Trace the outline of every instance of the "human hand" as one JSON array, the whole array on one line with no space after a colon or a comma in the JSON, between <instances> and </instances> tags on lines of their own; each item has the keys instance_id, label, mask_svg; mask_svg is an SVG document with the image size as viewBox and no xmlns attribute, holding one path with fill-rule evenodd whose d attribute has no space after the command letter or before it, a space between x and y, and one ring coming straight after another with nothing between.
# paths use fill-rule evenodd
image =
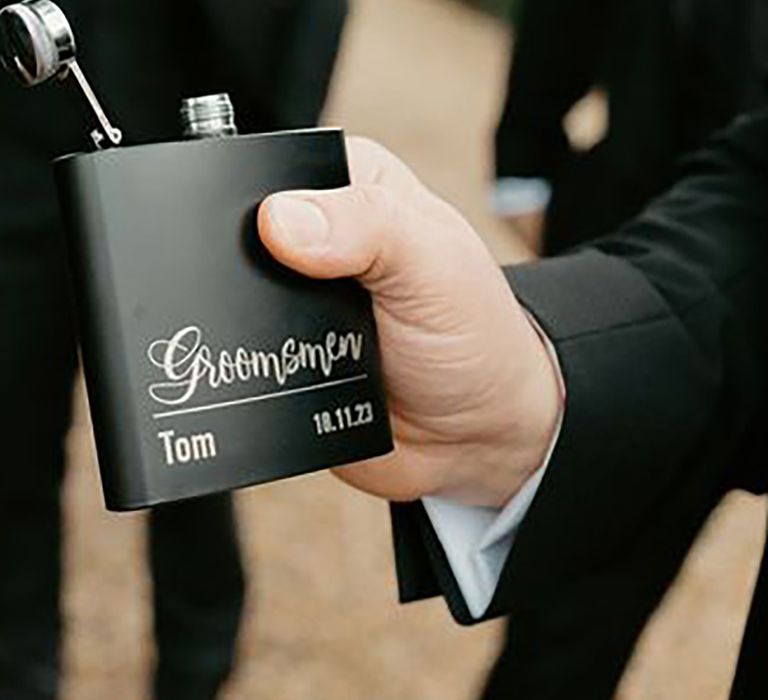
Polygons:
<instances>
[{"instance_id":1,"label":"human hand","mask_svg":"<svg viewBox=\"0 0 768 700\"><path fill-rule=\"evenodd\" d=\"M391 500L411 500L435 494L473 505L500 506L507 502L542 463L555 429L561 399L555 372L541 340L512 293L502 273L476 232L452 207L430 192L402 162L378 144L362 139L347 140L353 186L331 191L298 191L272 195L259 210L258 227L263 242L278 261L299 272L315 278L355 277L371 292L380 341L383 367L397 451L388 458L360 463L334 470L340 478L360 489Z\"/></svg>"}]
</instances>

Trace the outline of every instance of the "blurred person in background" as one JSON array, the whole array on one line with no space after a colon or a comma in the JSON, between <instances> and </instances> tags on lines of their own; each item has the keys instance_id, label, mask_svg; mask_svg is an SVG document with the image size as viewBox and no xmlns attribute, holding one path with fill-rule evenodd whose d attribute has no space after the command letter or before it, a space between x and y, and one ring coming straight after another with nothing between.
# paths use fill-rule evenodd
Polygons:
<instances>
[{"instance_id":1,"label":"blurred person in background","mask_svg":"<svg viewBox=\"0 0 768 700\"><path fill-rule=\"evenodd\" d=\"M679 156L700 146L713 131L728 124L734 116L761 103L763 71L768 55L768 3L752 0L523 0L518 23L505 105L496 135L496 175L492 206L529 243L542 242L544 254L555 254L613 231L675 181ZM604 91L608 113L606 135L586 152L572 148L563 121L575 104L596 87ZM516 686L515 669L520 651L511 641L515 633L509 628L506 642L483 695L487 699L508 697ZM638 600L635 615L650 615L665 588L660 580L655 594ZM609 644L610 632L606 627L604 655L613 655L617 665L626 661L627 648Z\"/></svg>"},{"instance_id":2,"label":"blurred person in background","mask_svg":"<svg viewBox=\"0 0 768 700\"><path fill-rule=\"evenodd\" d=\"M52 700L58 696L60 667L61 499L65 438L71 418L72 387L78 361L49 160L70 151L92 148L86 137L92 120L73 86L22 91L4 75L0 80L0 397L0 654L0 699L5 700ZM88 74L128 144L180 138L179 110L181 98L228 91L233 99L241 132L313 126L317 121L325 99L346 14L346 0L292 0L256 2L241 0L195 0L181 4L154 0L60 0L60 5L72 22ZM149 554L154 583L154 628L158 651L153 693L156 700L212 700L231 669L244 594L244 583L231 496L223 495L153 510L149 517Z\"/></svg>"},{"instance_id":3,"label":"blurred person in background","mask_svg":"<svg viewBox=\"0 0 768 700\"><path fill-rule=\"evenodd\" d=\"M756 106L761 98L761 66L768 55L765 33L767 6L759 0L521 0L506 99L496 135L496 177L492 200L495 212L506 219L530 243L537 244L543 227L543 252L556 253L609 232L634 215L674 180L676 163L680 155L700 146L713 130L724 127L736 114ZM606 134L590 149L578 152L570 143L563 120L577 102L596 87L605 95L608 116Z\"/></svg>"}]
</instances>

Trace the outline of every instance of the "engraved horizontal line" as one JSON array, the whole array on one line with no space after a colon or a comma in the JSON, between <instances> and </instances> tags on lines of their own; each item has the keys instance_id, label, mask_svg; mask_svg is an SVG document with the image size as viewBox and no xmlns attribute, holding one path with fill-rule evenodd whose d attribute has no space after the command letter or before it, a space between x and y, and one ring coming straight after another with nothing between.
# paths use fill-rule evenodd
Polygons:
<instances>
[{"instance_id":1,"label":"engraved horizontal line","mask_svg":"<svg viewBox=\"0 0 768 700\"><path fill-rule=\"evenodd\" d=\"M360 381L367 379L369 374L365 373L350 377L291 389L248 397L240 399L199 406L166 411L152 414L155 420L177 416L204 412L260 402L324 389Z\"/></svg>"}]
</instances>

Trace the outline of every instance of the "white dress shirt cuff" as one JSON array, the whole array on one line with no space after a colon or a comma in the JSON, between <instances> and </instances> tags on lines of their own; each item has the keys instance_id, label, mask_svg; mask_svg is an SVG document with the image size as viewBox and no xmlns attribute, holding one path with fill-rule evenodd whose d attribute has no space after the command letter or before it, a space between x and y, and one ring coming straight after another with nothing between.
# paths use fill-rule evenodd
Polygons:
<instances>
[{"instance_id":1,"label":"white dress shirt cuff","mask_svg":"<svg viewBox=\"0 0 768 700\"><path fill-rule=\"evenodd\" d=\"M504 508L500 509L463 505L440 497L424 497L422 501L471 615L476 619L481 618L486 612L494 596L504 565L513 545L518 528L528 511L544 476L559 438L564 412L564 399L555 431L542 466L526 482ZM541 336L557 374L563 399L565 395L565 386L554 346L531 316L528 317Z\"/></svg>"},{"instance_id":2,"label":"white dress shirt cuff","mask_svg":"<svg viewBox=\"0 0 768 700\"><path fill-rule=\"evenodd\" d=\"M532 213L546 209L551 199L552 191L550 183L542 178L505 177L497 180L493 184L491 192L491 205L493 213L501 217L512 217Z\"/></svg>"}]
</instances>

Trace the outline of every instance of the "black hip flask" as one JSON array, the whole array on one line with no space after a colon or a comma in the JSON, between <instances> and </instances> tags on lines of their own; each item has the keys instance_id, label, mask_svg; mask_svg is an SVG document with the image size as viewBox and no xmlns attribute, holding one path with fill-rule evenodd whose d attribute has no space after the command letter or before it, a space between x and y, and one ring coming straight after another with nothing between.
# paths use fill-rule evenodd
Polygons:
<instances>
[{"instance_id":1,"label":"black hip flask","mask_svg":"<svg viewBox=\"0 0 768 700\"><path fill-rule=\"evenodd\" d=\"M344 138L340 129L317 129L259 135L212 138L111 149L61 158L54 166L65 221L85 373L106 502L110 510L129 510L270 481L388 454L393 446L382 380L376 330L369 294L354 280L317 281L302 277L275 262L259 243L255 220L258 203L280 190L338 188L349 184Z\"/></svg>"}]
</instances>

